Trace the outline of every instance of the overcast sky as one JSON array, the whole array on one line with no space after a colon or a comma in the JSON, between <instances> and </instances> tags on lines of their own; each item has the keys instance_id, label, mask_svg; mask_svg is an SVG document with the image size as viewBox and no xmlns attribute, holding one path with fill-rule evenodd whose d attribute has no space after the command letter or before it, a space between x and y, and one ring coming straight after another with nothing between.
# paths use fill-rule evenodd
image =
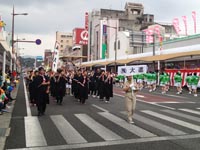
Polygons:
<instances>
[{"instance_id":1,"label":"overcast sky","mask_svg":"<svg viewBox=\"0 0 200 150\"><path fill-rule=\"evenodd\" d=\"M12 18L11 14L13 5L15 6L15 13L21 13L25 12L28 13L28 16L15 16L15 33L20 39L24 38L27 40L34 40L38 38L42 39L42 43L40 46L33 44L26 44L22 43L18 46L25 49L20 51L21 53L38 56L39 55L43 55L45 49L53 49L55 41L55 35L56 31L68 32L72 32L73 28L78 27L84 27L84 13L89 12L93 10L102 8L111 9L124 10L125 2L136 2L143 3L144 7L146 13L155 14L155 21L160 22L167 22L172 23L173 18L177 17L180 19L180 23L183 24L181 16L186 15L188 18L188 22L190 22L190 26L189 30L192 34L192 21L191 12L196 10L197 14L197 20L198 32L200 32L200 1L196 0L128 0L64 0L0 0L0 14L2 18L6 24L6 31L11 31Z\"/></svg>"}]
</instances>

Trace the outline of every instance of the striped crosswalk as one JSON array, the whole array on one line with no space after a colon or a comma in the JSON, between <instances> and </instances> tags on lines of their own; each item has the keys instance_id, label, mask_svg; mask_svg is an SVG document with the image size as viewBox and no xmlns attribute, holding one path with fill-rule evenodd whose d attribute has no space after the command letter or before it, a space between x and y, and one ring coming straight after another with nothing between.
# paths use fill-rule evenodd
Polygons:
<instances>
[{"instance_id":1,"label":"striped crosswalk","mask_svg":"<svg viewBox=\"0 0 200 150\"><path fill-rule=\"evenodd\" d=\"M127 139L123 133L116 131L122 128L132 135L134 135L132 139L146 139L143 141L149 141L162 139L162 141L164 137L171 138L168 136L179 138L189 137L189 135L195 135L200 137L200 120L198 116L200 115L198 109L194 110L185 109L173 110L166 109L164 110L160 110L157 112L153 110L142 110L134 114L134 124L128 124L126 120L126 112L112 113L108 111L101 111L96 114L100 119L96 118L94 115L81 113L79 114L73 114L72 118L76 121L77 126L70 122L71 121L68 117L61 115L53 115L48 117L52 123L58 130L59 135L63 138L67 145L89 145L87 146L102 144L101 142L107 142L107 143L115 141L114 144L123 141L131 141L129 136ZM29 116L24 118L26 147L28 148L35 147L48 147L48 138L45 133L38 117ZM102 141L93 142L93 143L88 140L89 135L79 132L82 125L89 130L99 137ZM108 121L114 125L119 128L114 128L111 126L106 125L101 122L105 122ZM155 129L160 131L167 136L165 136L157 134L158 132L155 133ZM192 116L193 113L196 116ZM188 131L193 131L191 133ZM184 130L187 128L188 130ZM154 128L154 130L151 129Z\"/></svg>"}]
</instances>

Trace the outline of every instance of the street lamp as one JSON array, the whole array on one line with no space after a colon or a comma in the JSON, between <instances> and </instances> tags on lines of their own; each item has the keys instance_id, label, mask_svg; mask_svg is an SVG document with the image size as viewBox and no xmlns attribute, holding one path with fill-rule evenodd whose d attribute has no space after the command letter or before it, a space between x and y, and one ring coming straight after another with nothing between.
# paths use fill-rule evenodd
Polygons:
<instances>
[{"instance_id":1,"label":"street lamp","mask_svg":"<svg viewBox=\"0 0 200 150\"><path fill-rule=\"evenodd\" d=\"M15 13L14 9L14 5L13 7L12 20L12 54L16 53L14 51L14 17L18 15L24 15L24 16L29 14L27 13ZM15 65L15 62L14 63ZM12 66L12 63L11 64ZM12 70L12 67L11 68Z\"/></svg>"}]
</instances>

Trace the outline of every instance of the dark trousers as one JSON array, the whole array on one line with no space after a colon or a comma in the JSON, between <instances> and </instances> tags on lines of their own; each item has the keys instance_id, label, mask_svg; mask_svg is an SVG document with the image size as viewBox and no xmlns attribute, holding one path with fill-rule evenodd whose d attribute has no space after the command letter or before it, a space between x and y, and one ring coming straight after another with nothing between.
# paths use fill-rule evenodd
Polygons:
<instances>
[{"instance_id":1,"label":"dark trousers","mask_svg":"<svg viewBox=\"0 0 200 150\"><path fill-rule=\"evenodd\" d=\"M85 98L81 98L80 101L80 103L85 104L86 99Z\"/></svg>"},{"instance_id":2,"label":"dark trousers","mask_svg":"<svg viewBox=\"0 0 200 150\"><path fill-rule=\"evenodd\" d=\"M46 102L44 101L42 101L37 104L38 112L38 113L43 114L44 114L44 113L46 109Z\"/></svg>"},{"instance_id":3,"label":"dark trousers","mask_svg":"<svg viewBox=\"0 0 200 150\"><path fill-rule=\"evenodd\" d=\"M4 105L2 105L4 104L0 102L0 113L2 110Z\"/></svg>"},{"instance_id":4,"label":"dark trousers","mask_svg":"<svg viewBox=\"0 0 200 150\"><path fill-rule=\"evenodd\" d=\"M63 100L63 96L56 96L57 103L60 104L61 104Z\"/></svg>"}]
</instances>

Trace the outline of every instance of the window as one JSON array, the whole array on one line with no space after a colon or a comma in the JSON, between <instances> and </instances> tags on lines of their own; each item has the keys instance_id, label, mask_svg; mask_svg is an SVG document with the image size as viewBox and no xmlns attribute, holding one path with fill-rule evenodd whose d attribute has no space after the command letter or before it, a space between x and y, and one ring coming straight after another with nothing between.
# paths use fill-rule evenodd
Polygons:
<instances>
[{"instance_id":1,"label":"window","mask_svg":"<svg viewBox=\"0 0 200 150\"><path fill-rule=\"evenodd\" d=\"M116 50L116 40L114 43L114 50Z\"/></svg>"},{"instance_id":2,"label":"window","mask_svg":"<svg viewBox=\"0 0 200 150\"><path fill-rule=\"evenodd\" d=\"M66 40L67 43L69 43L69 40Z\"/></svg>"},{"instance_id":3,"label":"window","mask_svg":"<svg viewBox=\"0 0 200 150\"><path fill-rule=\"evenodd\" d=\"M61 38L66 38L68 36L64 35L61 35Z\"/></svg>"},{"instance_id":4,"label":"window","mask_svg":"<svg viewBox=\"0 0 200 150\"><path fill-rule=\"evenodd\" d=\"M63 43L63 40L61 40L61 43Z\"/></svg>"},{"instance_id":5,"label":"window","mask_svg":"<svg viewBox=\"0 0 200 150\"><path fill-rule=\"evenodd\" d=\"M118 51L120 48L120 41L118 41Z\"/></svg>"},{"instance_id":6,"label":"window","mask_svg":"<svg viewBox=\"0 0 200 150\"><path fill-rule=\"evenodd\" d=\"M61 45L61 48L63 48L63 45Z\"/></svg>"}]
</instances>

